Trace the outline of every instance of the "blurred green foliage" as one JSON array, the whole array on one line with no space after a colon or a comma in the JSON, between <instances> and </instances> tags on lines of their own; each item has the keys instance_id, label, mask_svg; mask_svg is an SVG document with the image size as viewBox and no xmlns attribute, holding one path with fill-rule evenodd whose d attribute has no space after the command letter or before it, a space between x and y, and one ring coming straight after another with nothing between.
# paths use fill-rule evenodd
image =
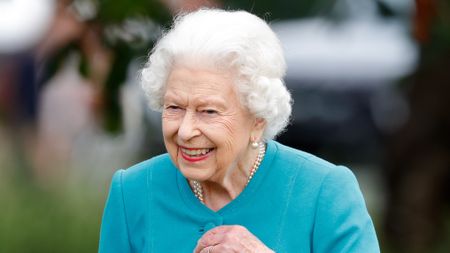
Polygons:
<instances>
[{"instance_id":1,"label":"blurred green foliage","mask_svg":"<svg viewBox=\"0 0 450 253\"><path fill-rule=\"evenodd\" d=\"M106 81L104 91L105 107L103 124L105 129L111 133L119 133L122 129L122 118L121 109L119 103L119 89L126 79L127 73L127 68L132 59L137 57L144 56L152 48L155 41L138 41L135 43L128 41L117 41L113 43L104 38L105 42L112 50L115 54L110 73ZM98 12L94 21L102 27L102 29L106 29L112 25L120 25L128 20L136 18L141 19L149 19L156 24L162 27L167 26L171 19L167 9L162 5L160 1L154 0L98 0ZM139 46L135 45L139 42Z\"/></svg>"},{"instance_id":2,"label":"blurred green foliage","mask_svg":"<svg viewBox=\"0 0 450 253\"><path fill-rule=\"evenodd\" d=\"M0 200L2 204L0 211L0 252L16 253L65 252L97 252L98 238L102 212L107 190L107 185L98 185L98 187L81 187L83 183L70 183L66 185L61 184L45 190L25 182L7 183L2 181L0 188Z\"/></svg>"},{"instance_id":3,"label":"blurred green foliage","mask_svg":"<svg viewBox=\"0 0 450 253\"><path fill-rule=\"evenodd\" d=\"M122 22L122 21L131 17L141 16L142 17L151 17L155 21L161 23L168 21L169 15L165 7L161 3L160 1L154 0L98 0L98 13L97 18L101 23L105 24Z\"/></svg>"},{"instance_id":4,"label":"blurred green foliage","mask_svg":"<svg viewBox=\"0 0 450 253\"><path fill-rule=\"evenodd\" d=\"M171 20L171 16L167 8L161 4L159 0L135 0L131 1L123 0L93 0L96 10L95 15L84 22L98 33L105 47L109 49L113 54L111 65L111 69L107 77L102 90L103 104L103 114L100 121L107 132L115 134L121 132L122 128L122 114L119 102L119 92L120 88L124 83L127 77L127 70L130 63L133 59L145 56L152 48L156 38L160 34L154 34L149 38L142 39L139 33L137 34L126 27L126 23L132 20L139 22L150 22L156 26L163 28L169 25ZM67 57L74 52L78 52L82 59L80 69L80 73L85 76L89 75L91 67L86 59L89 56L81 54L82 50L78 42L73 42L60 49L51 59L47 59L49 74L46 80L50 79L57 72L64 62ZM107 30L112 28L121 31L113 36L108 36ZM147 32L152 33L158 33L158 29L148 26ZM75 0L72 2L83 2L83 0ZM120 34L124 35L122 38Z\"/></svg>"}]
</instances>

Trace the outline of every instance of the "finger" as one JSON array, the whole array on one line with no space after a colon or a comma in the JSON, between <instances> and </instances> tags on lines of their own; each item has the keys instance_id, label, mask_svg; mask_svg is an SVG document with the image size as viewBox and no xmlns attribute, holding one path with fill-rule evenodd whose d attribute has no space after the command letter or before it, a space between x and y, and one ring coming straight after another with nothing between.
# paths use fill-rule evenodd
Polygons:
<instances>
[{"instance_id":1,"label":"finger","mask_svg":"<svg viewBox=\"0 0 450 253\"><path fill-rule=\"evenodd\" d=\"M195 248L193 252L196 253L202 253L206 252L204 250L211 246L213 246L214 245L210 245L207 241L208 240L204 240L203 237L199 239Z\"/></svg>"},{"instance_id":2,"label":"finger","mask_svg":"<svg viewBox=\"0 0 450 253\"><path fill-rule=\"evenodd\" d=\"M205 248L204 248L199 252L201 253L213 253L214 251L215 246L209 246Z\"/></svg>"},{"instance_id":3,"label":"finger","mask_svg":"<svg viewBox=\"0 0 450 253\"><path fill-rule=\"evenodd\" d=\"M199 239L195 249L194 248L194 253L202 253L204 252L203 249L213 246L215 246L219 244L225 240L226 233L208 233L210 234L206 234Z\"/></svg>"},{"instance_id":4,"label":"finger","mask_svg":"<svg viewBox=\"0 0 450 253\"><path fill-rule=\"evenodd\" d=\"M194 248L194 253L200 253L205 248L216 245L220 243L224 240L224 237L228 230L230 230L231 226L218 226L206 232L198 241L195 250Z\"/></svg>"},{"instance_id":5,"label":"finger","mask_svg":"<svg viewBox=\"0 0 450 253\"><path fill-rule=\"evenodd\" d=\"M211 229L206 232L205 235L212 233L214 234L219 233L223 233L228 231L234 227L235 226L229 225L220 225L222 226L218 226Z\"/></svg>"},{"instance_id":6,"label":"finger","mask_svg":"<svg viewBox=\"0 0 450 253\"><path fill-rule=\"evenodd\" d=\"M200 253L208 246L201 245L198 243L197 243L196 247L193 252L194 253Z\"/></svg>"},{"instance_id":7,"label":"finger","mask_svg":"<svg viewBox=\"0 0 450 253\"><path fill-rule=\"evenodd\" d=\"M236 240L239 235L244 232L248 232L247 228L237 225L223 225L214 228L208 231L199 239L195 249L194 248L194 253L203 253L203 249L208 247L217 245L222 243L226 243L228 241L232 241ZM234 237L236 239L230 239Z\"/></svg>"}]
</instances>

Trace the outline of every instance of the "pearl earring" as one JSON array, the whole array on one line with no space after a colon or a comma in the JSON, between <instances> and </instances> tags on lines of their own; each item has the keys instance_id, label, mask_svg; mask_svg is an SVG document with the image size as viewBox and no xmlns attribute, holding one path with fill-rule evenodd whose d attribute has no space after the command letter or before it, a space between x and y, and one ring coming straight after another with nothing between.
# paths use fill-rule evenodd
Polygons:
<instances>
[{"instance_id":1,"label":"pearl earring","mask_svg":"<svg viewBox=\"0 0 450 253\"><path fill-rule=\"evenodd\" d=\"M252 141L251 144L251 146L253 149L257 149L259 147L259 143L255 141Z\"/></svg>"}]
</instances>

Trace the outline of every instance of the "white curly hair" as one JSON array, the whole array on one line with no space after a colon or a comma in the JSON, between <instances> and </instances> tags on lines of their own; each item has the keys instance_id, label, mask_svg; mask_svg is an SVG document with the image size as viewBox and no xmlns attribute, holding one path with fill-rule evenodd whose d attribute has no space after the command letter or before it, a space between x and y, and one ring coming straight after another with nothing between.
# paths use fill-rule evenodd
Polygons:
<instances>
[{"instance_id":1,"label":"white curly hair","mask_svg":"<svg viewBox=\"0 0 450 253\"><path fill-rule=\"evenodd\" d=\"M207 66L236 72L235 83L242 102L254 116L266 120L266 127L263 134L263 138L272 139L285 129L289 121L292 101L291 96L284 84L283 80L286 70L286 65L281 45L275 34L265 21L254 15L244 11L229 11L214 9L201 9L191 13L178 15L175 19L172 28L162 36L153 49L146 65L142 70L141 75L142 86L148 98L150 107L158 111L162 110L166 81L175 63L182 61L190 66Z\"/></svg>"}]
</instances>

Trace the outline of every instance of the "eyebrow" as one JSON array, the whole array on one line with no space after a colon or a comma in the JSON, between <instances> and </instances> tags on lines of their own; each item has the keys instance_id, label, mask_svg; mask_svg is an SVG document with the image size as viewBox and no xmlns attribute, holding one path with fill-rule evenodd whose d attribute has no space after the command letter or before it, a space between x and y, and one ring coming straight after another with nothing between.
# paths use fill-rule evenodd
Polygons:
<instances>
[{"instance_id":1,"label":"eyebrow","mask_svg":"<svg viewBox=\"0 0 450 253\"><path fill-rule=\"evenodd\" d=\"M211 105L218 106L220 110L221 109L225 109L226 107L226 101L222 99L217 97L202 97L200 98L195 98L195 101L196 103L204 106L205 105Z\"/></svg>"},{"instance_id":2,"label":"eyebrow","mask_svg":"<svg viewBox=\"0 0 450 253\"><path fill-rule=\"evenodd\" d=\"M227 104L225 100L218 97L212 97L208 96L210 97L194 97L193 100L196 105L201 106L213 105L219 107L219 109L225 109ZM183 105L187 104L187 100L173 92L168 92L163 96L164 101L169 100L169 101L173 101L179 103Z\"/></svg>"},{"instance_id":3,"label":"eyebrow","mask_svg":"<svg viewBox=\"0 0 450 253\"><path fill-rule=\"evenodd\" d=\"M183 105L187 104L187 100L177 94L173 92L167 92L163 97L163 104L167 103L165 102L167 101L172 102L176 102L182 105Z\"/></svg>"}]
</instances>

